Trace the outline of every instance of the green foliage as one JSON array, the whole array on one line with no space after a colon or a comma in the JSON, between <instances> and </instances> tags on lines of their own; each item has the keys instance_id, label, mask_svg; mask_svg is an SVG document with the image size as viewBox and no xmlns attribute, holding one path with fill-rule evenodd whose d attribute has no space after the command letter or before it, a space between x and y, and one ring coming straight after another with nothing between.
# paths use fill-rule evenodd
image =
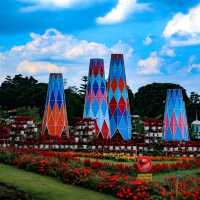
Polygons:
<instances>
[{"instance_id":1,"label":"green foliage","mask_svg":"<svg viewBox=\"0 0 200 200\"><path fill-rule=\"evenodd\" d=\"M6 77L5 81L1 84L0 91L0 107L1 105L0 113L0 117L3 116L3 110L16 109L17 107L17 114L22 115L26 115L34 117L37 121L41 121L43 114L45 105L45 101L47 93L47 87L48 87L46 83L38 83L38 81L32 77L24 77L20 74L12 78L10 76ZM70 87L65 90L67 110L68 114L69 122L71 122L74 117L81 117L83 112L84 99L79 93L78 89L75 87Z\"/></svg>"},{"instance_id":2,"label":"green foliage","mask_svg":"<svg viewBox=\"0 0 200 200\"><path fill-rule=\"evenodd\" d=\"M182 87L180 85L169 83L152 83L154 84L149 84L140 88L139 89L137 93L135 95L133 107L134 113L139 115L142 117L147 117L154 118L160 115L162 116L164 112L166 96L166 93L168 89L177 89L179 88L183 90L183 96L186 102L186 104L187 106L189 102L189 98L187 97L186 90Z\"/></svg>"},{"instance_id":3,"label":"green foliage","mask_svg":"<svg viewBox=\"0 0 200 200\"><path fill-rule=\"evenodd\" d=\"M16 187L21 190L30 194L35 198L33 199L54 200L64 200L68 199L77 200L103 200L107 199L108 200L113 200L117 198L114 198L114 197L96 192L79 187L62 183L62 182L54 178L49 177L38 174L36 174L22 170L17 169L11 166L1 164L0 167L0 181L5 183Z\"/></svg>"},{"instance_id":4,"label":"green foliage","mask_svg":"<svg viewBox=\"0 0 200 200\"><path fill-rule=\"evenodd\" d=\"M12 164L13 160L14 160L16 155L14 153L8 152L2 152L4 153L0 153L0 162L7 164Z\"/></svg>"},{"instance_id":5,"label":"green foliage","mask_svg":"<svg viewBox=\"0 0 200 200\"><path fill-rule=\"evenodd\" d=\"M80 95L84 97L86 93L88 78L88 76L83 76L81 79L82 82L80 86L79 93Z\"/></svg>"},{"instance_id":6,"label":"green foliage","mask_svg":"<svg viewBox=\"0 0 200 200\"><path fill-rule=\"evenodd\" d=\"M68 116L68 118L70 125L73 122L74 118L82 117L83 111L84 102L84 98L79 94L77 89L73 87L71 87L65 90L66 104Z\"/></svg>"},{"instance_id":7,"label":"green foliage","mask_svg":"<svg viewBox=\"0 0 200 200\"><path fill-rule=\"evenodd\" d=\"M38 122L42 118L44 110L45 102L47 91L47 83L38 83L38 81L32 77L24 77L19 74L12 78L8 75L5 80L2 84L0 88L0 118L5 117L3 110L13 109L17 109L19 113L23 113L34 117ZM128 86L129 101L131 114L137 114L143 117L151 117L149 118L161 117L163 116L165 104L166 94L167 89L172 89L179 88L183 89L183 95L186 102L186 106L188 117L189 124L196 118L196 111L200 110L200 96L196 93L192 92L189 99L184 88L179 85L170 83L152 83L154 84L149 84L138 89L138 93L137 91L134 95L132 91ZM82 83L80 88L72 87L68 87L65 91L67 111L68 113L69 124L72 124L74 118L82 117L83 113L84 102L86 85L87 85L87 76L82 76ZM142 126L139 125L138 129L142 129Z\"/></svg>"},{"instance_id":8,"label":"green foliage","mask_svg":"<svg viewBox=\"0 0 200 200\"><path fill-rule=\"evenodd\" d=\"M5 111L0 105L0 121L5 119L8 118L8 114L7 111Z\"/></svg>"},{"instance_id":9,"label":"green foliage","mask_svg":"<svg viewBox=\"0 0 200 200\"><path fill-rule=\"evenodd\" d=\"M129 86L127 86L128 90L129 101L130 107L130 111L132 115L134 112L134 95L132 91Z\"/></svg>"},{"instance_id":10,"label":"green foliage","mask_svg":"<svg viewBox=\"0 0 200 200\"><path fill-rule=\"evenodd\" d=\"M135 120L134 121L134 127L133 128L135 132L139 133L143 133L144 131L144 125L140 118Z\"/></svg>"},{"instance_id":11,"label":"green foliage","mask_svg":"<svg viewBox=\"0 0 200 200\"><path fill-rule=\"evenodd\" d=\"M5 81L1 84L0 91L0 105L1 105L3 109L15 109L21 107L35 107L39 108L40 114L41 116L43 111L45 103L45 99L47 90L47 84L42 83L38 83L38 81L31 76L32 77L23 77L23 76L19 74L12 78L8 76Z\"/></svg>"},{"instance_id":12,"label":"green foliage","mask_svg":"<svg viewBox=\"0 0 200 200\"><path fill-rule=\"evenodd\" d=\"M29 116L33 118L36 122L40 122L41 120L40 114L39 112L39 108L35 107L31 108L32 107L19 107L18 109L17 107L16 114L18 115Z\"/></svg>"}]
</instances>

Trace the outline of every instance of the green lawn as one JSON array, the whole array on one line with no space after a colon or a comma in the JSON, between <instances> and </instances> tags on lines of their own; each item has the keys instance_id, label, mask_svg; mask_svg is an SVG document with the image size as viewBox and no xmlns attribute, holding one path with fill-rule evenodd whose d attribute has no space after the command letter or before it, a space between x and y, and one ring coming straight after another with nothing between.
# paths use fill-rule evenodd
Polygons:
<instances>
[{"instance_id":1,"label":"green lawn","mask_svg":"<svg viewBox=\"0 0 200 200\"><path fill-rule=\"evenodd\" d=\"M186 176L190 176L194 177L198 176L195 174L200 173L200 169L194 169L192 170L179 170L171 172L163 173L159 173L161 174L155 175L153 176L153 180L163 182L165 178L174 176L182 176L180 177ZM134 164L134 162L123 162L115 161L111 160L101 159L90 158L90 160L95 161L107 162L112 163L120 163L130 165L130 166ZM153 161L153 164L162 163L174 163L179 161ZM89 158L80 157L81 160L87 159Z\"/></svg>"},{"instance_id":2,"label":"green lawn","mask_svg":"<svg viewBox=\"0 0 200 200\"><path fill-rule=\"evenodd\" d=\"M89 190L82 188L66 184L64 184L58 180L54 178L49 177L17 169L11 166L0 164L0 182L2 182L8 185L14 186L19 189L30 194L34 197L39 199L50 200L112 200L117 199L113 197Z\"/></svg>"},{"instance_id":3,"label":"green lawn","mask_svg":"<svg viewBox=\"0 0 200 200\"><path fill-rule=\"evenodd\" d=\"M113 197L89 190L82 188L66 184L64 184L60 181L55 178L48 177L18 169L14 167L2 164L0 164L0 181L8 185L14 186L19 189L32 195L33 197L44 200L112 200L117 199ZM192 170L181 170L173 172L159 174L153 176L153 180L162 182L166 177L175 176L187 176L193 177L197 176L198 171L200 174L200 169L194 169Z\"/></svg>"},{"instance_id":4,"label":"green lawn","mask_svg":"<svg viewBox=\"0 0 200 200\"><path fill-rule=\"evenodd\" d=\"M162 182L162 180L163 182L165 178L168 178L173 176L177 176L184 177L184 176L197 177L197 173L200 173L200 169L194 169L190 170L178 170L173 172L163 173L156 175L153 176L153 180Z\"/></svg>"},{"instance_id":5,"label":"green lawn","mask_svg":"<svg viewBox=\"0 0 200 200\"><path fill-rule=\"evenodd\" d=\"M106 159L99 159L93 158L79 157L81 160L85 160L90 159L92 161L97 161L110 163L119 164L125 164L130 166L134 164L136 163L133 161L127 161L125 162L126 161L122 162L124 161L118 161ZM179 161L169 161L163 160L165 161L155 161L151 162L154 164L163 163L175 163Z\"/></svg>"}]
</instances>

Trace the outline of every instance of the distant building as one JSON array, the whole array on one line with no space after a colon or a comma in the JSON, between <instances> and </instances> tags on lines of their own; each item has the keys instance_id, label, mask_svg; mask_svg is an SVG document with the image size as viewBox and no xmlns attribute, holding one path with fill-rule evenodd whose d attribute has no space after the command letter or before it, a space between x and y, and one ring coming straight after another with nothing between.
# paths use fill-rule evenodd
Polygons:
<instances>
[{"instance_id":1,"label":"distant building","mask_svg":"<svg viewBox=\"0 0 200 200\"><path fill-rule=\"evenodd\" d=\"M192 130L192 133L193 139L198 139L199 141L200 137L200 122L197 118L196 120L192 122L191 126Z\"/></svg>"},{"instance_id":2,"label":"distant building","mask_svg":"<svg viewBox=\"0 0 200 200\"><path fill-rule=\"evenodd\" d=\"M145 141L145 143L151 144L160 142L162 139L162 134L163 120L161 119L144 119L143 121L144 125Z\"/></svg>"},{"instance_id":3,"label":"distant building","mask_svg":"<svg viewBox=\"0 0 200 200\"><path fill-rule=\"evenodd\" d=\"M80 119L75 122L73 129L71 129L70 134L70 138L73 138L75 142L75 143L80 144L86 144L94 141L97 137L96 126L97 126L96 121L95 119L89 118L83 118L85 119Z\"/></svg>"},{"instance_id":4,"label":"distant building","mask_svg":"<svg viewBox=\"0 0 200 200\"><path fill-rule=\"evenodd\" d=\"M28 116L15 116L10 119L10 130L11 128L10 134L10 138L11 142L23 142L29 140L36 139L39 134L39 130L37 126L32 118Z\"/></svg>"}]
</instances>

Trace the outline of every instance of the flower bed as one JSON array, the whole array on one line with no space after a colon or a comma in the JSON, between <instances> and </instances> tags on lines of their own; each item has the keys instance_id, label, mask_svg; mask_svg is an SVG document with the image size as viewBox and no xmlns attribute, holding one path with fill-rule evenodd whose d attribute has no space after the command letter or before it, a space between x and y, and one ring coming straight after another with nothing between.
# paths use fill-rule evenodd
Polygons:
<instances>
[{"instance_id":1,"label":"flower bed","mask_svg":"<svg viewBox=\"0 0 200 200\"><path fill-rule=\"evenodd\" d=\"M71 154L75 157L93 158L98 159L103 159L116 161L127 162L135 162L137 161L137 157L135 154L125 153L111 153L93 152L64 152L67 154ZM187 157L163 156L148 156L150 157L152 161L180 161L187 160L191 160L194 158Z\"/></svg>"},{"instance_id":2,"label":"flower bed","mask_svg":"<svg viewBox=\"0 0 200 200\"><path fill-rule=\"evenodd\" d=\"M166 180L163 184L149 183L135 179L137 169L133 166L129 166L125 164L117 164L94 161L87 159L83 161L76 157L75 153L70 152L66 153L39 151L33 151L10 149L0 149L0 162L13 165L19 168L58 178L66 183L82 186L91 189L113 195L121 199L133 200L134 199L138 200L159 199L191 199L198 200L197 196L200 195L200 178L196 178L195 180L185 179L181 180L171 179ZM167 172L176 170L191 169L200 167L200 160L193 159L189 161L187 160L180 161L182 162L163 164L155 164L152 169L153 174L164 172ZM187 187L187 183L191 183L188 188Z\"/></svg>"}]
</instances>

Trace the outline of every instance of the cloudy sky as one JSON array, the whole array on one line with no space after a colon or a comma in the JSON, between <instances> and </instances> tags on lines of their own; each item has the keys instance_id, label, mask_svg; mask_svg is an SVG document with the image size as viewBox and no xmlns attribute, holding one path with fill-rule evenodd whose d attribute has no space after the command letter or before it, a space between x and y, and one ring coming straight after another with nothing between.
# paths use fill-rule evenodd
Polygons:
<instances>
[{"instance_id":1,"label":"cloudy sky","mask_svg":"<svg viewBox=\"0 0 200 200\"><path fill-rule=\"evenodd\" d=\"M69 86L70 85L79 85L81 76L88 73L88 69L89 59L95 57L105 58L106 77L108 72L110 56L111 53L124 53L125 59L127 78L128 83L135 92L139 87L147 83L156 82L171 82L178 83L190 91L200 91L200 5L199 0L120 0L5 0L7 1L0 1L0 68L1 75L0 82L4 79L6 75L12 75L19 73L26 75L32 75L41 81L47 82L49 72L63 72Z\"/></svg>"}]
</instances>

